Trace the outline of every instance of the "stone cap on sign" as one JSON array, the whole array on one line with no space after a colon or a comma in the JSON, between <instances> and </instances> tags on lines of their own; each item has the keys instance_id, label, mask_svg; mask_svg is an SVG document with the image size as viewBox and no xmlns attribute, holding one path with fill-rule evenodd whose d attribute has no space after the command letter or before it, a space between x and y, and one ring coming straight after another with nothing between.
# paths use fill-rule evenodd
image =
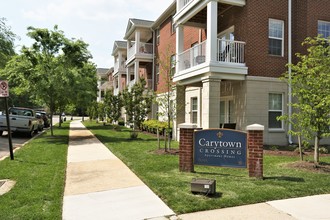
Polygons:
<instances>
[{"instance_id":1,"label":"stone cap on sign","mask_svg":"<svg viewBox=\"0 0 330 220\"><path fill-rule=\"evenodd\" d=\"M250 131L254 131L252 130L257 131L264 131L264 126L259 124L251 124L253 125L248 125L246 128L246 130Z\"/></svg>"},{"instance_id":2,"label":"stone cap on sign","mask_svg":"<svg viewBox=\"0 0 330 220\"><path fill-rule=\"evenodd\" d=\"M190 129L196 129L198 127L197 124L187 123L182 123L178 125L178 128L183 128L188 129L192 128Z\"/></svg>"}]
</instances>

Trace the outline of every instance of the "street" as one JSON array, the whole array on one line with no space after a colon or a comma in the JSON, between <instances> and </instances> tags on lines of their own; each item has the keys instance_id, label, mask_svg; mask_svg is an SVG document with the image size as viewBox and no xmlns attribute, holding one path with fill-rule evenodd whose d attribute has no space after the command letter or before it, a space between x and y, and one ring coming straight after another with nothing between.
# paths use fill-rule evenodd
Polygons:
<instances>
[{"instance_id":1,"label":"street","mask_svg":"<svg viewBox=\"0 0 330 220\"><path fill-rule=\"evenodd\" d=\"M4 156L8 156L10 155L9 146L8 136L7 132L3 132L3 134L0 138L0 161ZM18 148L20 147L30 139L31 138L26 135L21 133L16 133L18 134L13 133L12 135L12 139L13 149ZM53 125L56 125L59 121L59 117L58 115L54 115L53 120ZM81 120L81 117L75 117L72 119L77 120ZM71 116L66 116L68 121L68 119L71 119Z\"/></svg>"}]
</instances>

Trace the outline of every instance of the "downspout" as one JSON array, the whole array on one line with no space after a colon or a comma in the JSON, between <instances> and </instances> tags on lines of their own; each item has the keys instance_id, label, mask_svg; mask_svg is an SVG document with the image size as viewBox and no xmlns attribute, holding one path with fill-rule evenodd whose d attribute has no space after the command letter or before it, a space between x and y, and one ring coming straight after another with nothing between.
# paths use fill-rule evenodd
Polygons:
<instances>
[{"instance_id":1,"label":"downspout","mask_svg":"<svg viewBox=\"0 0 330 220\"><path fill-rule=\"evenodd\" d=\"M292 130L291 118L292 116L292 107L291 105L292 101L292 97L291 78L291 73L292 55L292 12L292 0L288 0L288 65L289 63L288 70L289 79L288 90L288 105L289 103L288 110L289 122L288 129L289 131ZM289 132L288 140L289 144L292 144L293 143L292 138L292 136Z\"/></svg>"},{"instance_id":2,"label":"downspout","mask_svg":"<svg viewBox=\"0 0 330 220\"><path fill-rule=\"evenodd\" d=\"M152 30L153 36L153 50L152 67L152 91L155 92L155 77L154 77L156 73L155 72L155 51L156 39L155 39L156 37L155 30ZM155 118L154 105L154 104L153 102L151 110L152 118Z\"/></svg>"}]
</instances>

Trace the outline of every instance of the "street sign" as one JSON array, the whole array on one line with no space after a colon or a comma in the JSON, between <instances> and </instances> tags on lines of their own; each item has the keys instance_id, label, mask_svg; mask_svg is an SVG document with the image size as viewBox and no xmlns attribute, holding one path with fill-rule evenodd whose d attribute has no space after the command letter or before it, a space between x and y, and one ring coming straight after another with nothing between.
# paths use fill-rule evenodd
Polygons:
<instances>
[{"instance_id":1,"label":"street sign","mask_svg":"<svg viewBox=\"0 0 330 220\"><path fill-rule=\"evenodd\" d=\"M0 81L0 97L9 97L9 90L8 81Z\"/></svg>"}]
</instances>

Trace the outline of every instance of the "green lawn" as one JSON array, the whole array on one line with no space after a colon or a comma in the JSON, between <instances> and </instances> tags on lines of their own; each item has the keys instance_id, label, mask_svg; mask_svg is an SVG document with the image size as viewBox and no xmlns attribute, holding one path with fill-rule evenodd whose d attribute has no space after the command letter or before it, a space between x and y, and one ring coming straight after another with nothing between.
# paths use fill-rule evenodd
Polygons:
<instances>
[{"instance_id":1,"label":"green lawn","mask_svg":"<svg viewBox=\"0 0 330 220\"><path fill-rule=\"evenodd\" d=\"M263 202L273 200L319 194L330 193L330 177L329 173L315 173L289 168L285 165L298 160L298 157L276 156L265 155L264 160L264 180L258 180L254 178L249 178L247 169L226 168L195 166L195 173L189 173L179 172L178 163L178 156L172 155L164 155L154 154L157 149L157 140L152 136L139 133L139 140L129 140L129 132L125 129L121 131L114 131L111 126L105 126L91 122L84 123L117 157L121 159L157 194L178 214L248 204ZM193 195L190 191L190 183L193 178L205 178L216 179L216 189L217 193L215 197L208 197L201 195ZM322 157L321 161L330 163L330 157ZM177 148L178 142L173 142L173 146Z\"/></svg>"},{"instance_id":2,"label":"green lawn","mask_svg":"<svg viewBox=\"0 0 330 220\"><path fill-rule=\"evenodd\" d=\"M128 130L114 131L111 126L105 126L91 122L84 123L115 154L121 159L155 192L178 214L183 213L262 202L271 200L319 194L330 193L330 173L313 173L288 168L286 164L296 161L298 157L271 156L266 155L264 160L265 164L264 171L265 180L249 179L247 169L237 169L195 166L196 173L183 173L178 171L178 156L154 154L157 147L157 141L154 136L139 134L139 140L130 140ZM0 162L0 179L9 179L17 181L16 185L10 192L0 196L0 219L62 219L62 203L64 187L68 141L68 121L60 128L54 128L55 137L50 137L50 131L40 136L29 143L15 153L15 160L12 161L8 158ZM190 181L195 177L217 179L217 194L214 198L200 195L193 195L190 191ZM330 157L322 157L321 161L330 163ZM173 147L178 147L178 143L173 141Z\"/></svg>"},{"instance_id":3,"label":"green lawn","mask_svg":"<svg viewBox=\"0 0 330 220\"><path fill-rule=\"evenodd\" d=\"M14 160L6 159L0 162L0 179L10 179L16 181L16 184L10 192L0 196L0 219L15 219L19 220L24 219L62 219L62 204L64 188L66 164L68 141L68 133L69 123L64 123L61 128L54 128L54 137L50 137L50 131L41 135L14 153Z\"/></svg>"}]
</instances>

